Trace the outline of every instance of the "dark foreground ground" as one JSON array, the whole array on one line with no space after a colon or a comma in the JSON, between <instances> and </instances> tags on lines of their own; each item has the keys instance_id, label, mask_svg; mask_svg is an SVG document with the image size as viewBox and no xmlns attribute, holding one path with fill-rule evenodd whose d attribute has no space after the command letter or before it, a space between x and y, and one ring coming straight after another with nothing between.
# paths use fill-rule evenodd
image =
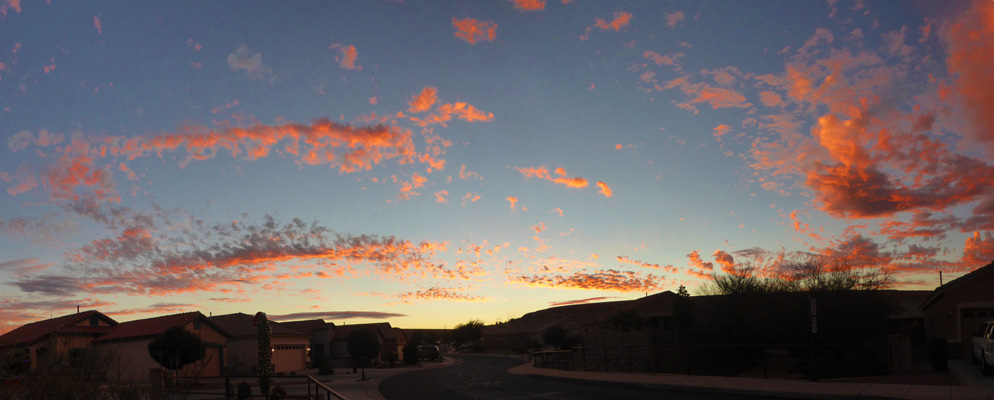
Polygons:
<instances>
[{"instance_id":1,"label":"dark foreground ground","mask_svg":"<svg viewBox=\"0 0 994 400\"><path fill-rule=\"evenodd\" d=\"M463 362L448 367L427 369L397 375L387 378L380 383L379 390L387 400L487 399L606 399L611 400L664 399L759 399L759 397L725 394L676 391L620 386L601 383L592 383L513 375L506 372L508 368L518 365L523 361L497 356L453 356Z\"/></svg>"}]
</instances>

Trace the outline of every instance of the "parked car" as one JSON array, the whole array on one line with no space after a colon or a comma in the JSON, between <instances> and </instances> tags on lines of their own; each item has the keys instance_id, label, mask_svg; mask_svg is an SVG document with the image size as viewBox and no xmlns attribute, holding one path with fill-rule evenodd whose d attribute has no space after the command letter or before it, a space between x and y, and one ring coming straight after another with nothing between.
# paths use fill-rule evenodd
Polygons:
<instances>
[{"instance_id":1,"label":"parked car","mask_svg":"<svg viewBox=\"0 0 994 400\"><path fill-rule=\"evenodd\" d=\"M989 320L982 323L978 329L974 334L972 338L972 347L971 360L975 363L979 363L981 372L983 375L990 374L994 366L994 320Z\"/></svg>"},{"instance_id":2,"label":"parked car","mask_svg":"<svg viewBox=\"0 0 994 400\"><path fill-rule=\"evenodd\" d=\"M441 361L441 357L440 352L438 347L433 345L419 345L418 350L419 358L426 360L436 360Z\"/></svg>"}]
</instances>

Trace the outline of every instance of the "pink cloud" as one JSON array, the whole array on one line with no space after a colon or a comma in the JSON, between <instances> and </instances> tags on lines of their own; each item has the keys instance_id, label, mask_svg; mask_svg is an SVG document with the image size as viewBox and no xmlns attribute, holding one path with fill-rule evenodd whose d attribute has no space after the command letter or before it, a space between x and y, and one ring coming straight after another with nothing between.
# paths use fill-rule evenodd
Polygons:
<instances>
[{"instance_id":1,"label":"pink cloud","mask_svg":"<svg viewBox=\"0 0 994 400\"><path fill-rule=\"evenodd\" d=\"M719 141L721 141L723 136L730 132L732 128L731 127L727 125L722 124L714 128L713 133L714 137Z\"/></svg>"},{"instance_id":2,"label":"pink cloud","mask_svg":"<svg viewBox=\"0 0 994 400\"><path fill-rule=\"evenodd\" d=\"M630 21L633 16L631 13L625 12L614 12L614 18L610 23L602 19L596 19L595 26L604 30L611 30L618 31L629 24Z\"/></svg>"},{"instance_id":3,"label":"pink cloud","mask_svg":"<svg viewBox=\"0 0 994 400\"><path fill-rule=\"evenodd\" d=\"M545 6L545 0L511 0L514 5L515 9L523 11L531 11L544 10Z\"/></svg>"},{"instance_id":4,"label":"pink cloud","mask_svg":"<svg viewBox=\"0 0 994 400\"><path fill-rule=\"evenodd\" d=\"M97 16L93 16L94 27L98 30L98 34L102 35L102 23L101 19Z\"/></svg>"},{"instance_id":5,"label":"pink cloud","mask_svg":"<svg viewBox=\"0 0 994 400\"><path fill-rule=\"evenodd\" d=\"M348 45L346 46L340 46L338 49L340 55L336 57L336 61L338 61L341 68L345 69L352 70L362 69L362 67L356 65L358 53L354 45Z\"/></svg>"},{"instance_id":6,"label":"pink cloud","mask_svg":"<svg viewBox=\"0 0 994 400\"><path fill-rule=\"evenodd\" d=\"M670 13L666 14L665 19L667 25L670 29L674 29L679 23L685 19L685 14L681 11L676 11L678 12Z\"/></svg>"}]
</instances>

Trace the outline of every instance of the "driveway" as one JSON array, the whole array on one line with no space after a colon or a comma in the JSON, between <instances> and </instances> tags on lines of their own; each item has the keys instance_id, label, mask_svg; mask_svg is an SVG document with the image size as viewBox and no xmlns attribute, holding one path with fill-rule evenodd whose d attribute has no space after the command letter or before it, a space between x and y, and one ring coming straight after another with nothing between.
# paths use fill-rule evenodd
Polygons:
<instances>
[{"instance_id":1,"label":"driveway","mask_svg":"<svg viewBox=\"0 0 994 400\"><path fill-rule=\"evenodd\" d=\"M949 360L948 365L949 369L953 372L963 385L973 387L994 387L994 375L990 376L985 376L981 375L979 365L972 364L969 359L958 359L956 360Z\"/></svg>"}]
</instances>

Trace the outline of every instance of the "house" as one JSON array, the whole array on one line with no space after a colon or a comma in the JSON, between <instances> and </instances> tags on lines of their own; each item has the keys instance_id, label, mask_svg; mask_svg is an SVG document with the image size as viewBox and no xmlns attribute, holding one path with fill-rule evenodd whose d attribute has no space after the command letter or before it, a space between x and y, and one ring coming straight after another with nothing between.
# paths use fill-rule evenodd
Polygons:
<instances>
[{"instance_id":1,"label":"house","mask_svg":"<svg viewBox=\"0 0 994 400\"><path fill-rule=\"evenodd\" d=\"M258 362L258 341L256 327L253 323L254 316L243 313L230 314L208 317L211 321L227 332L226 353L224 370L233 375L247 375L256 373ZM271 335L273 373L299 371L309 368L310 335L290 328L278 323L270 323Z\"/></svg>"},{"instance_id":2,"label":"house","mask_svg":"<svg viewBox=\"0 0 994 400\"><path fill-rule=\"evenodd\" d=\"M950 345L952 355L960 357L969 357L972 333L985 320L994 319L994 261L987 265L942 285L936 288L928 299L920 306L924 315L926 335L930 338L945 338Z\"/></svg>"},{"instance_id":3,"label":"house","mask_svg":"<svg viewBox=\"0 0 994 400\"><path fill-rule=\"evenodd\" d=\"M392 327L389 323L374 323L336 326L333 340L331 342L331 361L334 367L349 367L353 366L353 359L348 351L347 345L347 341L349 334L356 330L365 328L371 330L376 333L380 346L380 351L375 360L371 360L373 364L390 360L393 356L396 361L402 353L402 348L407 342L406 336L401 329Z\"/></svg>"},{"instance_id":4,"label":"house","mask_svg":"<svg viewBox=\"0 0 994 400\"><path fill-rule=\"evenodd\" d=\"M332 323L328 323L321 319L314 319L310 320L288 321L276 323L279 325L305 333L310 335L309 345L310 347L310 357L313 368L324 368L330 365L332 342L335 335L335 325Z\"/></svg>"},{"instance_id":5,"label":"house","mask_svg":"<svg viewBox=\"0 0 994 400\"><path fill-rule=\"evenodd\" d=\"M381 359L391 362L402 360L403 349L408 342L408 338L403 330L399 328L393 327L388 323L383 323L386 325L378 327L384 339L383 346L381 349Z\"/></svg>"},{"instance_id":6,"label":"house","mask_svg":"<svg viewBox=\"0 0 994 400\"><path fill-rule=\"evenodd\" d=\"M198 336L206 344L206 355L201 361L188 365L177 373L186 376L194 374L205 376L221 376L225 362L225 346L228 334L206 316L198 311L184 313L169 315L126 322L116 324L107 333L93 340L94 351L110 357L113 361L110 366L110 373L118 375L125 379L146 379L150 369L159 367L158 363L151 358L148 351L148 346L156 337L172 327L180 326Z\"/></svg>"},{"instance_id":7,"label":"house","mask_svg":"<svg viewBox=\"0 0 994 400\"><path fill-rule=\"evenodd\" d=\"M24 357L26 369L32 371L44 370L49 365L59 360L74 360L86 355L90 348L92 339L107 333L118 323L111 318L95 310L91 310L27 324L0 336L0 350L7 350L17 353Z\"/></svg>"}]
</instances>

